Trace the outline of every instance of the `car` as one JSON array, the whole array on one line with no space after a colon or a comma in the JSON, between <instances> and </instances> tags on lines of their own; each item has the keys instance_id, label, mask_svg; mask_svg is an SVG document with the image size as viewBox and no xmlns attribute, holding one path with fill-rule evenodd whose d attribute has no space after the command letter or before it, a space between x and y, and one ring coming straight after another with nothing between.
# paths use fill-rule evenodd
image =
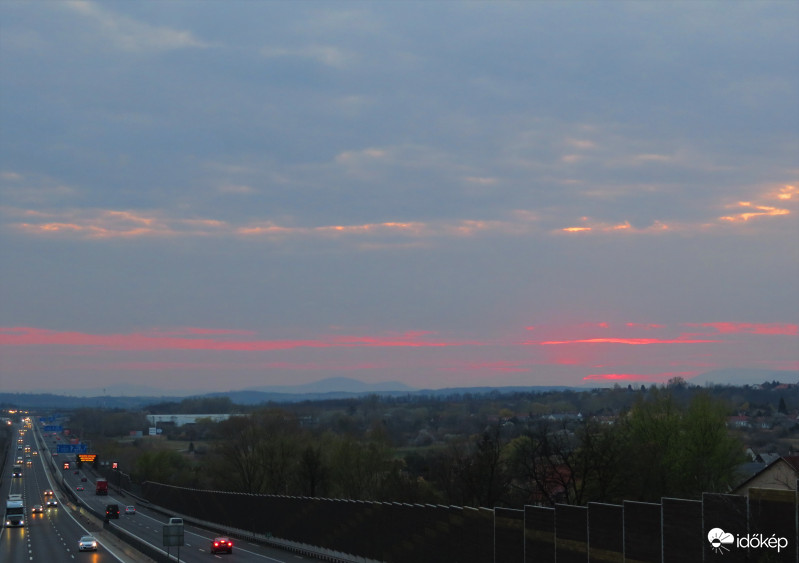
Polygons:
<instances>
[{"instance_id":1,"label":"car","mask_svg":"<svg viewBox=\"0 0 799 563\"><path fill-rule=\"evenodd\" d=\"M225 537L217 537L212 540L210 550L212 554L221 552L232 553L233 543L229 538Z\"/></svg>"},{"instance_id":2,"label":"car","mask_svg":"<svg viewBox=\"0 0 799 563\"><path fill-rule=\"evenodd\" d=\"M37 456L38 454L38 450L33 450L32 453L32 455Z\"/></svg>"},{"instance_id":3,"label":"car","mask_svg":"<svg viewBox=\"0 0 799 563\"><path fill-rule=\"evenodd\" d=\"M85 490L85 488L83 486L79 485L76 487L76 491L77 491L81 492Z\"/></svg>"},{"instance_id":4,"label":"car","mask_svg":"<svg viewBox=\"0 0 799 563\"><path fill-rule=\"evenodd\" d=\"M131 505L129 505L125 507L125 514L128 515L134 515L136 514L136 510L135 506Z\"/></svg>"},{"instance_id":5,"label":"car","mask_svg":"<svg viewBox=\"0 0 799 563\"><path fill-rule=\"evenodd\" d=\"M79 475L79 471L77 470L75 470L74 473L74 475ZM65 469L68 469L68 465L66 463L65 465Z\"/></svg>"},{"instance_id":6,"label":"car","mask_svg":"<svg viewBox=\"0 0 799 563\"><path fill-rule=\"evenodd\" d=\"M53 490L49 489L43 491L43 496L47 497L48 496L53 496L54 494Z\"/></svg>"},{"instance_id":7,"label":"car","mask_svg":"<svg viewBox=\"0 0 799 563\"><path fill-rule=\"evenodd\" d=\"M81 479L81 482L87 482L87 477L83 476Z\"/></svg>"},{"instance_id":8,"label":"car","mask_svg":"<svg viewBox=\"0 0 799 563\"><path fill-rule=\"evenodd\" d=\"M52 499L48 499L46 502L46 507L49 508L58 508L58 501L53 498Z\"/></svg>"},{"instance_id":9,"label":"car","mask_svg":"<svg viewBox=\"0 0 799 563\"><path fill-rule=\"evenodd\" d=\"M119 504L108 504L106 507L106 519L112 519L110 518L118 519L120 514Z\"/></svg>"},{"instance_id":10,"label":"car","mask_svg":"<svg viewBox=\"0 0 799 563\"><path fill-rule=\"evenodd\" d=\"M33 506L31 512L34 514L39 513L43 513L44 511L43 507L41 504L37 504Z\"/></svg>"},{"instance_id":11,"label":"car","mask_svg":"<svg viewBox=\"0 0 799 563\"><path fill-rule=\"evenodd\" d=\"M87 535L80 538L79 542L78 551L97 551L97 540L93 536Z\"/></svg>"},{"instance_id":12,"label":"car","mask_svg":"<svg viewBox=\"0 0 799 563\"><path fill-rule=\"evenodd\" d=\"M170 517L169 522L169 524L176 524L183 525L184 523L182 518L180 517Z\"/></svg>"}]
</instances>

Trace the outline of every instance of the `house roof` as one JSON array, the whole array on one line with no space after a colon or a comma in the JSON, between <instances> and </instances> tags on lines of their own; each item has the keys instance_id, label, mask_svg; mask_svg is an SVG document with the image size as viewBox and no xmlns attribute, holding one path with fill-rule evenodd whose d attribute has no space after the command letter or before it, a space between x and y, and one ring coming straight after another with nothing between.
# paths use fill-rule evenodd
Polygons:
<instances>
[{"instance_id":1,"label":"house roof","mask_svg":"<svg viewBox=\"0 0 799 563\"><path fill-rule=\"evenodd\" d=\"M775 459L753 475L735 487L733 492L737 491L746 486L751 481L772 467L780 463L787 463L792 468L799 479L799 455L793 455L791 456L782 456Z\"/></svg>"},{"instance_id":2,"label":"house roof","mask_svg":"<svg viewBox=\"0 0 799 563\"><path fill-rule=\"evenodd\" d=\"M780 458L781 456L777 453L762 453L757 456L761 461L767 465Z\"/></svg>"},{"instance_id":3,"label":"house roof","mask_svg":"<svg viewBox=\"0 0 799 563\"><path fill-rule=\"evenodd\" d=\"M743 481L747 480L761 471L766 467L765 463L757 461L753 461L751 462L743 463L736 468L736 477L740 478Z\"/></svg>"}]
</instances>

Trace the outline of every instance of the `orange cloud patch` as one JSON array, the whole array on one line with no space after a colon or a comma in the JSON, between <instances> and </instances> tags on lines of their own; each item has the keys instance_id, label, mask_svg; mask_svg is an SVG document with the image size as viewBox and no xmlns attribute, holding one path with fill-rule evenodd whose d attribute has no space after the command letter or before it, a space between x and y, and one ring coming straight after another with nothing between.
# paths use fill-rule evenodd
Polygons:
<instances>
[{"instance_id":1,"label":"orange cloud patch","mask_svg":"<svg viewBox=\"0 0 799 563\"><path fill-rule=\"evenodd\" d=\"M719 217L720 220L728 222L746 222L753 218L768 216L786 215L791 214L789 210L770 206L758 205L754 205L750 202L738 202L737 207L740 208L750 209L752 211L744 211L736 214Z\"/></svg>"},{"instance_id":2,"label":"orange cloud patch","mask_svg":"<svg viewBox=\"0 0 799 563\"><path fill-rule=\"evenodd\" d=\"M776 199L783 200L791 200L795 196L799 196L799 190L796 186L790 185L785 185L777 191L775 195Z\"/></svg>"}]
</instances>

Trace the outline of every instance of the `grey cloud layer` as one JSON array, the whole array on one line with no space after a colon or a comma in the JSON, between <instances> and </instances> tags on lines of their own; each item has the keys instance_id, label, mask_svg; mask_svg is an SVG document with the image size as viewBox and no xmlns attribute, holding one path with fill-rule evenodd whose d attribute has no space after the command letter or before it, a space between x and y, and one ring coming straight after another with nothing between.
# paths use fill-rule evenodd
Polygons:
<instances>
[{"instance_id":1,"label":"grey cloud layer","mask_svg":"<svg viewBox=\"0 0 799 563\"><path fill-rule=\"evenodd\" d=\"M171 325L289 330L348 325L375 330L498 330L564 315L651 322L795 322L799 308L791 282L797 278L799 111L799 3L789 2L245 2L208 0L203 2L0 2L0 224L5 324L55 328Z\"/></svg>"}]
</instances>

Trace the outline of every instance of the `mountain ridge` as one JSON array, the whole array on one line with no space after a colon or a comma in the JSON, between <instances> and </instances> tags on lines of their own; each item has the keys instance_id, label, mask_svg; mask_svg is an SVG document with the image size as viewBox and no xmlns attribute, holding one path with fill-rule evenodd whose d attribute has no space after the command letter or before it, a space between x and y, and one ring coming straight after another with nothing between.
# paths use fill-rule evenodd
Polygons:
<instances>
[{"instance_id":1,"label":"mountain ridge","mask_svg":"<svg viewBox=\"0 0 799 563\"><path fill-rule=\"evenodd\" d=\"M542 392L572 389L576 391L585 391L589 386L560 386L556 385L451 387L436 389L418 389L396 381L368 383L353 378L341 377L332 377L305 384L255 386L237 390L211 392L195 391L170 391L152 387L131 385L110 385L85 391L87 395L80 395L81 390L52 390L48 393L0 392L0 404L23 407L68 408L92 407L99 408L142 408L153 404L179 401L186 398L227 397L236 404L251 405L270 402L279 403L342 399L353 399L370 395L393 396L421 395L438 396L474 394L529 392ZM762 383L766 381L779 381L785 383L799 382L799 371L779 370L761 370L728 368L706 372L686 382L692 385L741 385ZM649 386L651 382L620 381L616 383ZM134 390L141 393L136 395L123 394ZM117 395L113 392L124 392Z\"/></svg>"}]
</instances>

